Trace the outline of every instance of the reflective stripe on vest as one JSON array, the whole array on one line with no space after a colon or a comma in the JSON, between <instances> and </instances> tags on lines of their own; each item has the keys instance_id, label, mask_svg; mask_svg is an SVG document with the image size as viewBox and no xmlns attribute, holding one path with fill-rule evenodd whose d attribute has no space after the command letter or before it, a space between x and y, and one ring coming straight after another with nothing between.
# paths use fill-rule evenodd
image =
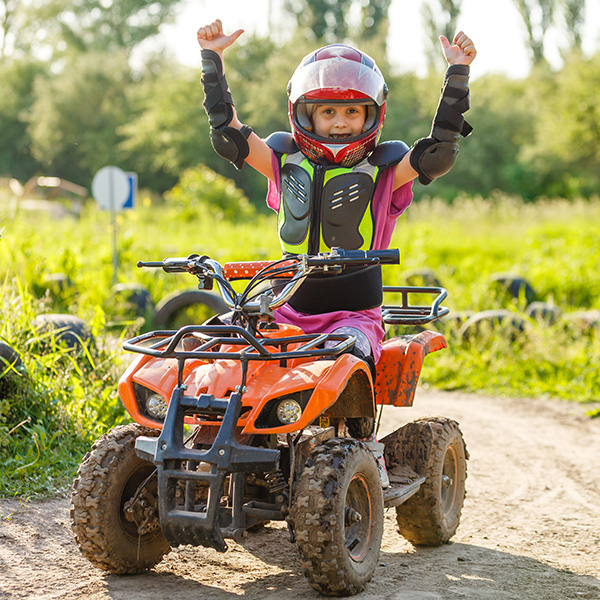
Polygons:
<instances>
[{"instance_id":1,"label":"reflective stripe on vest","mask_svg":"<svg viewBox=\"0 0 600 600\"><path fill-rule=\"evenodd\" d=\"M371 249L374 225L371 208L379 169L365 160L351 168L314 165L300 152L292 154L282 156L280 166L281 196L278 217L278 231L283 251L296 254L308 253L313 254L334 247L341 247L345 249Z\"/></svg>"}]
</instances>

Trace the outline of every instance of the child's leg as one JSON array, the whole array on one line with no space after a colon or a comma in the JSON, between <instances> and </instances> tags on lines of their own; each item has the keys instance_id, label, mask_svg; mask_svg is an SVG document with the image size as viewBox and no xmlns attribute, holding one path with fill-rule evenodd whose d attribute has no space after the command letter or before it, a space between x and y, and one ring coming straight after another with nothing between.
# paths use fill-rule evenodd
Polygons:
<instances>
[{"instance_id":1,"label":"child's leg","mask_svg":"<svg viewBox=\"0 0 600 600\"><path fill-rule=\"evenodd\" d=\"M365 361L368 365L372 373L373 381L375 381L376 372L375 363L373 359L370 344L366 335L361 331L355 328L349 327L341 327L331 332L335 334L355 335L357 341L351 353ZM383 488L387 488L390 484L384 457L384 445L378 442L375 431L374 431L367 437L361 439L369 448L373 452L378 468ZM334 344L334 342L327 342L325 346Z\"/></svg>"}]
</instances>

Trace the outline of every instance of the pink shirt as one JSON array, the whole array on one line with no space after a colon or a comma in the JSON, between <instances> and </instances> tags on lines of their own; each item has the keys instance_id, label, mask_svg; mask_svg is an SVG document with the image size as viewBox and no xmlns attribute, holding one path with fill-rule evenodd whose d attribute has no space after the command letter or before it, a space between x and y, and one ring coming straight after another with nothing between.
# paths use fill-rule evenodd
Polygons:
<instances>
[{"instance_id":1,"label":"pink shirt","mask_svg":"<svg viewBox=\"0 0 600 600\"><path fill-rule=\"evenodd\" d=\"M369 340L376 363L381 355L380 343L385 334L383 327L380 307L363 311L338 311L314 315L297 312L287 304L274 311L279 322L292 324L298 326L306 333L329 333L340 327L353 327L363 332ZM412 181L393 191L395 168L389 168L380 173L372 204L374 221L374 236L372 249L387 249L398 218L410 204L412 200ZM280 192L279 165L276 157L273 153L272 158L273 171L276 178L275 182L269 181L266 204L277 213L280 205Z\"/></svg>"}]
</instances>

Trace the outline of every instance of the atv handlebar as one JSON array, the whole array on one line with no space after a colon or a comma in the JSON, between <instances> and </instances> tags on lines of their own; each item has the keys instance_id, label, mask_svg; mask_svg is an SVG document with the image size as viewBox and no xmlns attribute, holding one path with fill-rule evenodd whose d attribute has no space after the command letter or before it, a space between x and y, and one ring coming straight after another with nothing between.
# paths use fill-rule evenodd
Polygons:
<instances>
[{"instance_id":1,"label":"atv handlebar","mask_svg":"<svg viewBox=\"0 0 600 600\"><path fill-rule=\"evenodd\" d=\"M243 307L246 313L263 313L280 307L288 301L309 274L320 272L338 273L348 266L366 266L378 264L399 264L400 258L398 249L378 250L344 250L340 248L332 248L330 252L313 255L289 255L278 261L258 261L238 263L227 263L224 267L216 261L204 255L193 254L185 258L167 258L162 261L138 262L137 267L161 268L167 273L186 272L196 275L200 281L199 287L206 289L212 287L212 281L216 282L223 299L230 309L239 310ZM250 299L250 292L261 282L277 278L289 279L274 299L271 292L262 293L257 300ZM238 295L229 282L237 279L251 279L245 291Z\"/></svg>"}]
</instances>

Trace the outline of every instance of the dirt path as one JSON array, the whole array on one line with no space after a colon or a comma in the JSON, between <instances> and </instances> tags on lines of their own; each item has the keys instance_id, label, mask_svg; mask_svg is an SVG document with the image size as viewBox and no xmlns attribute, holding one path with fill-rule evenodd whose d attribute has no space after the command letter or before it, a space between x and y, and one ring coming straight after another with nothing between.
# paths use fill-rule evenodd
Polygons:
<instances>
[{"instance_id":1,"label":"dirt path","mask_svg":"<svg viewBox=\"0 0 600 600\"><path fill-rule=\"evenodd\" d=\"M585 419L581 407L560 402L485 398L459 394L420 391L413 409L389 409L383 416L382 434L394 429L407 420L426 415L442 414L459 420L470 452L467 499L460 528L452 543L435 549L415 549L396 534L393 508L387 512L385 537L378 569L360 600L499 599L537 600L600 599L600 420ZM70 532L67 500L60 500L22 505L10 499L0 501L0 598L72 598L128 600L228 599L315 599L319 596L309 588L299 569L294 547L288 543L286 529L274 526L252 535L243 547L231 542L229 552L223 555L210 550L187 547L174 550L152 571L140 576L121 577L109 575L92 567L78 552Z\"/></svg>"}]
</instances>

